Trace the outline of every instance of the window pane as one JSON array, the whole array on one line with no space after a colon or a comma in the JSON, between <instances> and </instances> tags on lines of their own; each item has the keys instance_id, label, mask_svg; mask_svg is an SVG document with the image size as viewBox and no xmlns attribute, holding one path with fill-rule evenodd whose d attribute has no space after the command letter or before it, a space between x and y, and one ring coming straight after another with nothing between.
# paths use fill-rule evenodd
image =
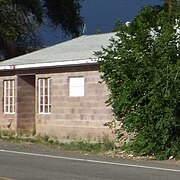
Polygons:
<instances>
[{"instance_id":1,"label":"window pane","mask_svg":"<svg viewBox=\"0 0 180 180\"><path fill-rule=\"evenodd\" d=\"M48 104L48 96L45 96L45 104Z\"/></svg>"},{"instance_id":2,"label":"window pane","mask_svg":"<svg viewBox=\"0 0 180 180\"><path fill-rule=\"evenodd\" d=\"M13 112L13 109L11 105L10 108L10 112Z\"/></svg>"},{"instance_id":3,"label":"window pane","mask_svg":"<svg viewBox=\"0 0 180 180\"><path fill-rule=\"evenodd\" d=\"M6 80L8 81L4 81L4 113L14 113L15 111L15 100L14 93L15 95L14 88L15 90L14 85L14 80Z\"/></svg>"},{"instance_id":4,"label":"window pane","mask_svg":"<svg viewBox=\"0 0 180 180\"><path fill-rule=\"evenodd\" d=\"M45 87L48 87L48 79L45 79Z\"/></svg>"},{"instance_id":5,"label":"window pane","mask_svg":"<svg viewBox=\"0 0 180 180\"><path fill-rule=\"evenodd\" d=\"M41 105L40 108L40 112L43 112L43 105Z\"/></svg>"},{"instance_id":6,"label":"window pane","mask_svg":"<svg viewBox=\"0 0 180 180\"><path fill-rule=\"evenodd\" d=\"M13 90L11 88L10 90L10 96L14 95L13 94Z\"/></svg>"},{"instance_id":7,"label":"window pane","mask_svg":"<svg viewBox=\"0 0 180 180\"><path fill-rule=\"evenodd\" d=\"M6 94L7 97L8 94L8 90L9 92L7 85L5 90Z\"/></svg>"},{"instance_id":8,"label":"window pane","mask_svg":"<svg viewBox=\"0 0 180 180\"><path fill-rule=\"evenodd\" d=\"M45 95L48 95L48 87L45 87Z\"/></svg>"},{"instance_id":9,"label":"window pane","mask_svg":"<svg viewBox=\"0 0 180 180\"><path fill-rule=\"evenodd\" d=\"M42 79L39 79L39 89L38 87L39 91L39 109L40 107L39 112L42 113L49 113L50 111L50 97L51 99L50 94L50 88L51 90L50 83L50 78L46 78Z\"/></svg>"},{"instance_id":10,"label":"window pane","mask_svg":"<svg viewBox=\"0 0 180 180\"><path fill-rule=\"evenodd\" d=\"M12 81L9 81L9 89L12 89Z\"/></svg>"},{"instance_id":11,"label":"window pane","mask_svg":"<svg viewBox=\"0 0 180 180\"><path fill-rule=\"evenodd\" d=\"M40 99L40 104L43 104L43 96L41 96Z\"/></svg>"},{"instance_id":12,"label":"window pane","mask_svg":"<svg viewBox=\"0 0 180 180\"><path fill-rule=\"evenodd\" d=\"M8 112L8 106L5 107L5 112Z\"/></svg>"},{"instance_id":13,"label":"window pane","mask_svg":"<svg viewBox=\"0 0 180 180\"><path fill-rule=\"evenodd\" d=\"M43 82L42 78L41 80L40 78L39 81L40 88L42 88Z\"/></svg>"},{"instance_id":14,"label":"window pane","mask_svg":"<svg viewBox=\"0 0 180 180\"><path fill-rule=\"evenodd\" d=\"M46 113L50 112L48 111L49 109L48 110L48 105L45 105L45 113Z\"/></svg>"},{"instance_id":15,"label":"window pane","mask_svg":"<svg viewBox=\"0 0 180 180\"><path fill-rule=\"evenodd\" d=\"M13 99L14 98L10 97L10 105L14 104L13 103Z\"/></svg>"}]
</instances>

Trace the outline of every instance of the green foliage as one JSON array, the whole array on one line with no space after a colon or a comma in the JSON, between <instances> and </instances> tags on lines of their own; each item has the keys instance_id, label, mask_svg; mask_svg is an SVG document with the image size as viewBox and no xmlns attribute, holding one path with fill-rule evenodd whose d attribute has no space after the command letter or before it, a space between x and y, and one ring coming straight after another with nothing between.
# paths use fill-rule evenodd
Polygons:
<instances>
[{"instance_id":1,"label":"green foliage","mask_svg":"<svg viewBox=\"0 0 180 180\"><path fill-rule=\"evenodd\" d=\"M113 28L113 32L117 32L120 31L123 26L123 24L119 19L115 24Z\"/></svg>"},{"instance_id":2,"label":"green foliage","mask_svg":"<svg viewBox=\"0 0 180 180\"><path fill-rule=\"evenodd\" d=\"M110 141L99 142L95 143L91 143L87 141L73 141L75 142L71 142L67 145L66 143L67 148L73 150L79 150L89 152L99 152L113 150L114 148L114 143Z\"/></svg>"},{"instance_id":3,"label":"green foliage","mask_svg":"<svg viewBox=\"0 0 180 180\"><path fill-rule=\"evenodd\" d=\"M51 137L47 135L41 136L42 135L32 136L32 134L29 134L21 132L16 133L16 132L7 130L9 131L0 131L0 139L8 141L17 142L19 143L24 142L29 142L37 144L41 144L52 147L57 147L62 149L65 150L82 151L87 152L95 152L95 153L107 151L114 150L115 147L114 142L110 141L97 142L93 143L88 141L78 141L62 142L55 137Z\"/></svg>"},{"instance_id":4,"label":"green foliage","mask_svg":"<svg viewBox=\"0 0 180 180\"><path fill-rule=\"evenodd\" d=\"M151 155L154 154L159 158L167 158L170 156L179 157L180 153L180 71L180 18L180 12L171 13L169 16L167 12L167 7L159 8L158 11L151 7L145 7L129 25L124 25L121 30L111 42L110 46L96 54L103 60L99 62L100 64L100 71L102 74L102 78L108 86L110 93L108 104L112 106L113 112L117 120L122 122L125 129L130 132L135 132L136 135L134 140L127 146L132 150L141 154Z\"/></svg>"},{"instance_id":5,"label":"green foliage","mask_svg":"<svg viewBox=\"0 0 180 180\"><path fill-rule=\"evenodd\" d=\"M35 36L34 32L42 21L42 16L41 12L40 3L38 0L20 1L14 0L1 0L0 3L0 10L1 8L0 15L0 50L3 55L8 58L17 55L24 53L24 51L34 44L35 44L39 41L35 38Z\"/></svg>"},{"instance_id":6,"label":"green foliage","mask_svg":"<svg viewBox=\"0 0 180 180\"><path fill-rule=\"evenodd\" d=\"M79 1L80 0L44 0L44 8L45 6L47 16L48 16L52 23L53 24L57 27L60 27L66 34L71 35L73 36L71 37L78 37L82 28L83 24L82 18L80 15L80 11L81 7Z\"/></svg>"},{"instance_id":7,"label":"green foliage","mask_svg":"<svg viewBox=\"0 0 180 180\"><path fill-rule=\"evenodd\" d=\"M59 27L64 33L73 37L79 36L82 28L83 23L82 18L80 15L80 8L81 10L80 1L82 0L21 0L0 0L0 10L1 8L0 15L0 56L2 55L6 58L10 58L24 53L29 52L37 48L42 45L38 36L38 31L37 33L38 28L42 23L47 22L47 17L55 27Z\"/></svg>"},{"instance_id":8,"label":"green foliage","mask_svg":"<svg viewBox=\"0 0 180 180\"><path fill-rule=\"evenodd\" d=\"M96 34L101 34L102 33L100 29L96 29Z\"/></svg>"}]
</instances>

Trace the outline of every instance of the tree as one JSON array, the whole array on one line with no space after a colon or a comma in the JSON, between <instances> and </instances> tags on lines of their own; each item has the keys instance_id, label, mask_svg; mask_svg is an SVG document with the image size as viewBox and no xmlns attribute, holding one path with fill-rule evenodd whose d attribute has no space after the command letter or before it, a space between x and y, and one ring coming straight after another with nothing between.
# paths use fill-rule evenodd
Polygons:
<instances>
[{"instance_id":1,"label":"tree","mask_svg":"<svg viewBox=\"0 0 180 180\"><path fill-rule=\"evenodd\" d=\"M122 20L118 20L115 24L113 28L113 32L117 32L120 31L123 25L124 24L120 21Z\"/></svg>"},{"instance_id":2,"label":"tree","mask_svg":"<svg viewBox=\"0 0 180 180\"><path fill-rule=\"evenodd\" d=\"M26 50L28 46L32 46L33 43L37 42L37 40L34 33L35 29L40 25L42 21L42 17L40 5L39 1L35 0L24 1L10 0L1 0L0 5L1 9L0 14L0 50L3 55L8 58L17 55L21 54Z\"/></svg>"},{"instance_id":3,"label":"tree","mask_svg":"<svg viewBox=\"0 0 180 180\"><path fill-rule=\"evenodd\" d=\"M45 19L49 18L53 25L59 27L63 30L65 34L70 35L73 37L76 37L80 35L81 30L83 23L82 18L80 15L80 11L81 7L80 4L80 0L42 0L44 1L38 0L1 0L0 3L0 53L6 58L13 57L30 51L39 45L41 45L40 40L37 36L37 30L39 26L43 23Z\"/></svg>"},{"instance_id":4,"label":"tree","mask_svg":"<svg viewBox=\"0 0 180 180\"><path fill-rule=\"evenodd\" d=\"M123 123L123 127L129 132L135 133L135 137L126 147L133 151L142 155L155 155L159 158L167 158L171 156L180 157L180 71L180 18L180 11L172 11L169 16L167 5L160 8L144 7L134 20L127 25L123 26L114 39L111 40L110 46L97 53L97 56L101 59L100 64L100 71L102 74L102 78L108 86L110 92L110 96L108 101L108 105L111 105L115 118L119 121Z\"/></svg>"},{"instance_id":5,"label":"tree","mask_svg":"<svg viewBox=\"0 0 180 180\"><path fill-rule=\"evenodd\" d=\"M66 34L71 35L73 36L71 37L77 37L80 35L82 28L83 23L82 18L80 15L80 11L81 7L79 1L80 0L44 0L44 7L46 11L46 14L47 16L56 27L60 27Z\"/></svg>"}]
</instances>

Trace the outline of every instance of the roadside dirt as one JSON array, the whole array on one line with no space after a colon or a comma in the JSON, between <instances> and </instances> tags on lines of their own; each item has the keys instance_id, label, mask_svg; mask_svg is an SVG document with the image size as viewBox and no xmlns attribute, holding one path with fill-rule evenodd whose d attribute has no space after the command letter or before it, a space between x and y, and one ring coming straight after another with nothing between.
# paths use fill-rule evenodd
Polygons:
<instances>
[{"instance_id":1,"label":"roadside dirt","mask_svg":"<svg viewBox=\"0 0 180 180\"><path fill-rule=\"evenodd\" d=\"M56 146L48 146L41 144L37 144L26 142L19 143L15 142L8 141L2 140L0 138L0 149L12 149L16 151L22 151L26 150L28 152L38 151L38 150L42 153L47 153L51 151L52 153L52 151L56 154L60 153L62 154L66 153L65 154L69 153L70 154L78 154L86 156L91 156L91 157L95 156L111 158L116 158L132 160L139 161L149 161L175 165L180 165L180 160L177 160L173 158L168 160L163 160L161 161L157 160L152 156L134 156L133 154L129 154L124 151L116 151L118 150L113 151L109 151L98 153L81 151L65 150L60 147Z\"/></svg>"}]
</instances>

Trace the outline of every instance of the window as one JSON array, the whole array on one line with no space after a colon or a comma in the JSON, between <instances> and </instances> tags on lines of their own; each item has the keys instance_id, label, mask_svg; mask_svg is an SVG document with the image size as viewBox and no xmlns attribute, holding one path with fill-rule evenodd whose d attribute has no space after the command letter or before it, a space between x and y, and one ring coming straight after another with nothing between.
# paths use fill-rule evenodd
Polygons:
<instances>
[{"instance_id":1,"label":"window","mask_svg":"<svg viewBox=\"0 0 180 180\"><path fill-rule=\"evenodd\" d=\"M69 95L72 97L77 97L84 96L84 77L70 77L69 80Z\"/></svg>"},{"instance_id":2,"label":"window","mask_svg":"<svg viewBox=\"0 0 180 180\"><path fill-rule=\"evenodd\" d=\"M5 80L3 85L4 89L4 113L15 113L15 95L14 84L14 80Z\"/></svg>"},{"instance_id":3,"label":"window","mask_svg":"<svg viewBox=\"0 0 180 180\"><path fill-rule=\"evenodd\" d=\"M39 93L38 104L39 102L38 107L39 113L51 113L51 79L49 78L41 78L43 79L38 79L38 95Z\"/></svg>"}]
</instances>

